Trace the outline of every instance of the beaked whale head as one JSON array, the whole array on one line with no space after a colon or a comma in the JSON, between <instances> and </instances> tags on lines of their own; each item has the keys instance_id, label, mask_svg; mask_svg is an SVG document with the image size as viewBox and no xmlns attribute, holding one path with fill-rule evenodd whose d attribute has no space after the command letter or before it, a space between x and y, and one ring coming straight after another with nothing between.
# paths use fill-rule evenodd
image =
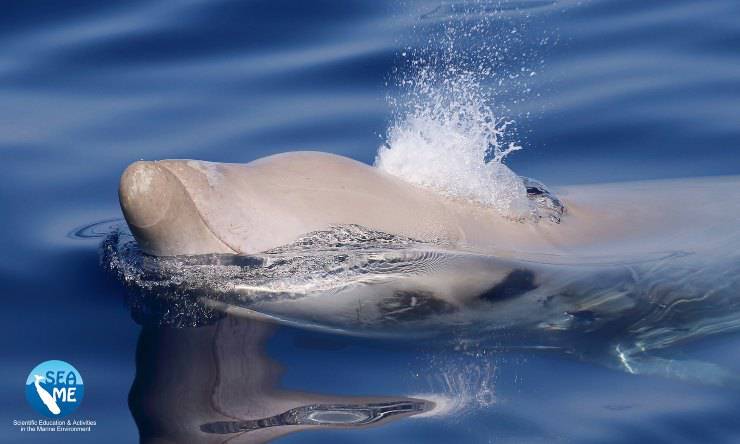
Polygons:
<instances>
[{"instance_id":1,"label":"beaked whale head","mask_svg":"<svg viewBox=\"0 0 740 444\"><path fill-rule=\"evenodd\" d=\"M161 256L189 255L209 253L234 253L234 250L230 248L215 235L197 209L189 192L177 176L170 171L164 162L139 161L130 165L123 173L119 187L119 200L125 218L142 251L150 255Z\"/></svg>"}]
</instances>

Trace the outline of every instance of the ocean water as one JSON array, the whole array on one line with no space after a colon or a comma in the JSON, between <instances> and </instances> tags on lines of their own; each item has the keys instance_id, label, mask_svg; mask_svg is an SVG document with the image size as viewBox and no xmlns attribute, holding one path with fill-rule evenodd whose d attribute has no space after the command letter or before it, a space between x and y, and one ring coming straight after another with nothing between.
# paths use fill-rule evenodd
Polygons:
<instances>
[{"instance_id":1,"label":"ocean water","mask_svg":"<svg viewBox=\"0 0 740 444\"><path fill-rule=\"evenodd\" d=\"M450 134L449 119L414 120L413 116L438 116L428 104L439 104L445 117L454 108L511 121L489 147L493 126L461 125L456 151L431 142L424 153L469 153L503 159L499 174L475 176L483 183L505 184L510 170L555 187L656 179L677 179L740 174L740 134L737 106L740 101L740 5L733 1L690 2L592 1L124 2L19 2L6 4L0 19L0 198L2 202L0 284L4 296L1 380L2 442L133 442L141 437L148 442L258 442L274 438L279 442L610 442L737 442L740 438L740 384L736 250L718 256L695 276L681 272L694 266L690 255L666 254L627 268L636 274L653 272L679 289L710 297L707 303L690 310L629 312L644 321L630 338L633 346L652 344L658 352L635 356L634 350L594 347L627 343L613 322L595 336L586 332L597 317L583 310L547 320L554 334L528 336L514 328L493 339L485 328L396 336L346 334L346 328L312 328L300 322L271 323L215 310L183 296L175 306L151 296L169 294L161 288L141 293L141 280L125 286L110 269L101 243L120 231L117 183L125 166L138 159L187 158L241 163L284 151L317 149L380 165L384 145L398 150L385 167L415 182L476 199L479 188L460 185L465 171L402 151L429 141L412 139L419 125L440 140ZM11 421L39 417L25 400L25 381L31 368L50 358L71 362L85 378L85 399L73 417L97 421L92 433L21 434ZM418 66L460 69L440 75L453 86L419 90L404 80L420 79ZM737 213L716 216L707 227L738 226ZM717 197L737 195L736 181L717 177L731 187ZM579 287L588 298L603 295L604 288ZM605 286L623 275L606 273L599 282ZM462 108L449 101L463 87ZM142 267L136 252L120 257ZM156 262L134 270L161 270ZM668 301L682 306L680 290ZM515 275L519 287L526 286L527 276ZM395 314L396 325L406 325L402 312ZM557 330L563 321L580 328ZM719 249L730 251L737 235ZM421 305L444 314L444 306ZM682 340L668 348L660 346L678 337Z\"/></svg>"}]
</instances>

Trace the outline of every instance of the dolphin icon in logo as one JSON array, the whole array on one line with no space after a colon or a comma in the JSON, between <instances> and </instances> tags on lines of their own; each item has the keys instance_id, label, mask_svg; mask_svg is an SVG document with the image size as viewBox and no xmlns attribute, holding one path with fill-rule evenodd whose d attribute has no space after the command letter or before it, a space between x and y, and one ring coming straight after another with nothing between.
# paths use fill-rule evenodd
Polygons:
<instances>
[{"instance_id":1,"label":"dolphin icon in logo","mask_svg":"<svg viewBox=\"0 0 740 444\"><path fill-rule=\"evenodd\" d=\"M50 393L40 385L40 381L41 381L45 378L40 375L34 375L34 385L39 396L42 401L46 406L52 414L57 415L61 413L60 409L56 402Z\"/></svg>"}]
</instances>

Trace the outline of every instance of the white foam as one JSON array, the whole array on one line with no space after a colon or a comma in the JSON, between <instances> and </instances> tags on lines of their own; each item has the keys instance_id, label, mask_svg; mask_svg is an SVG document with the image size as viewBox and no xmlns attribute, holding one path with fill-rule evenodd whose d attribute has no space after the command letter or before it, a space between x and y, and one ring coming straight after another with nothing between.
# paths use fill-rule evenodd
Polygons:
<instances>
[{"instance_id":1,"label":"white foam","mask_svg":"<svg viewBox=\"0 0 740 444\"><path fill-rule=\"evenodd\" d=\"M524 185L519 177L503 163L507 155L522 148L518 144L502 141L508 126L514 122L496 117L492 106L494 93L482 85L493 77L492 62L494 51L486 45L474 52L459 52L457 38L461 35L451 25L446 28L441 43L443 47L441 55L432 47L411 51L399 82L401 97L393 102L397 117L388 130L385 143L379 148L375 162L377 167L408 182L433 189L451 197L462 198L496 209L503 215L517 219L527 217L531 212ZM464 34L469 37L471 30Z\"/></svg>"},{"instance_id":2,"label":"white foam","mask_svg":"<svg viewBox=\"0 0 740 444\"><path fill-rule=\"evenodd\" d=\"M502 215L516 219L528 218L533 211L522 180L504 164L507 155L522 148L519 144L511 142L513 121L496 116L507 108L506 103L494 109L495 89L516 96L513 103L524 99L530 89L527 81L519 78L524 74L532 71L527 64L532 55L522 48L523 33L516 32L523 24L506 19L499 14L480 14L479 3L471 2L446 8L441 20L422 28L418 35L410 37L412 44L402 49L394 77L401 94L390 100L396 116L387 132L385 143L379 148L375 163L377 167L408 182L433 189L448 196L466 199L497 210ZM510 28L511 32L502 33L501 28Z\"/></svg>"}]
</instances>

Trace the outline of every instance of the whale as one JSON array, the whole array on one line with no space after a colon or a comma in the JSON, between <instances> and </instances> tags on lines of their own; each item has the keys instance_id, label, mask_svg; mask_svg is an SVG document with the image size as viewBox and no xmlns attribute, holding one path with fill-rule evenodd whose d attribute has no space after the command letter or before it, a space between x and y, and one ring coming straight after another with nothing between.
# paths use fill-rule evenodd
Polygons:
<instances>
[{"instance_id":1,"label":"whale","mask_svg":"<svg viewBox=\"0 0 740 444\"><path fill-rule=\"evenodd\" d=\"M317 152L295 152L270 156L245 164L232 164L185 160L141 161L130 165L122 175L119 190L120 203L126 220L143 251L154 256L189 255L211 253L252 254L290 243L302 235L334 225L358 224L387 233L410 236L416 239L461 244L485 245L495 238L501 241L504 236L520 246L531 237L527 230L511 229L514 225L491 209L462 200L445 197L434 191L411 185L379 169L345 157Z\"/></svg>"},{"instance_id":2,"label":"whale","mask_svg":"<svg viewBox=\"0 0 740 444\"><path fill-rule=\"evenodd\" d=\"M121 207L130 232L112 234L103 245L103 263L146 301L173 300L174 307L153 310L181 320L207 311L200 308L186 309L188 297L219 313L353 335L435 338L441 342L463 337L501 347L530 347L557 350L632 373L649 373L740 388L740 381L726 370L705 363L681 362L665 357L662 352L704 337L740 330L740 313L736 301L740 285L740 176L653 180L547 187L532 179L522 178L533 209L531 218L511 217L486 206L407 182L378 168L341 156L312 151L277 154L241 165L190 160L139 161L126 168L119 189Z\"/></svg>"},{"instance_id":3,"label":"whale","mask_svg":"<svg viewBox=\"0 0 740 444\"><path fill-rule=\"evenodd\" d=\"M215 254L254 254L292 243L305 234L337 225L355 224L382 232L477 251L524 251L548 254L603 251L607 244L609 250L645 251L658 248L668 239L679 240L671 248L687 248L706 245L734 232L740 210L740 181L735 177L706 180L661 181L563 187L542 206L560 210L549 218L524 220L508 217L489 207L412 184L372 166L339 155L317 152L292 152L269 156L244 164L220 163L191 160L137 161L125 170L120 180L119 199L124 218L143 252L155 256ZM528 187L534 199L550 195L546 188Z\"/></svg>"}]
</instances>

